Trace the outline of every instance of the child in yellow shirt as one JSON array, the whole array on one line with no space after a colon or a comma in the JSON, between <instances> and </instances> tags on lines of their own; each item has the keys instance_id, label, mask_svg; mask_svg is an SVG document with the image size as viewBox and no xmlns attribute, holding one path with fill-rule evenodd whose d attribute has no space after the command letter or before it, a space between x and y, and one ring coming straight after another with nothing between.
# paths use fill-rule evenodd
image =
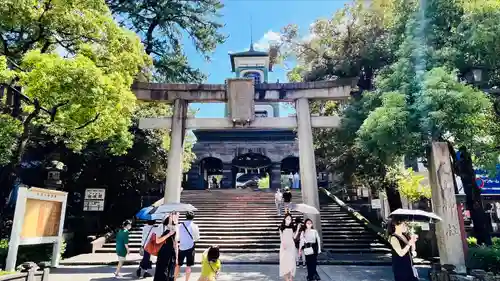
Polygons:
<instances>
[{"instance_id":1,"label":"child in yellow shirt","mask_svg":"<svg viewBox=\"0 0 500 281\"><path fill-rule=\"evenodd\" d=\"M202 255L201 268L201 273L200 277L197 281L214 281L216 280L221 268L220 253L218 246L212 246L206 250Z\"/></svg>"}]
</instances>

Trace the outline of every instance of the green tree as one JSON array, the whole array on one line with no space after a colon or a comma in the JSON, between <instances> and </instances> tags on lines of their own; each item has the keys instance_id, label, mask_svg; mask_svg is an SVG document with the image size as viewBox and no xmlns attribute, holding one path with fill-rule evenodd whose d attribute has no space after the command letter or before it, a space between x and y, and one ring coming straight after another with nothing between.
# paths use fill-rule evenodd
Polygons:
<instances>
[{"instance_id":1,"label":"green tree","mask_svg":"<svg viewBox=\"0 0 500 281\"><path fill-rule=\"evenodd\" d=\"M226 36L221 33L222 24L217 21L223 5L220 0L176 1L161 0L157 1L139 0L106 0L109 7L121 24L134 31L141 37L147 54L152 56L155 68L153 75L154 80L158 82L175 83L185 83L202 82L205 77L199 70L191 67L183 51L184 36L188 36L197 51L206 59L210 59L210 55L218 45L224 43Z\"/></svg>"},{"instance_id":2,"label":"green tree","mask_svg":"<svg viewBox=\"0 0 500 281\"><path fill-rule=\"evenodd\" d=\"M412 168L407 168L409 169L404 170L396 176L397 181L400 194L404 197L411 203L415 203L424 198L429 199L431 198L431 188L427 185L423 185L421 182L426 178L422 175L415 175Z\"/></svg>"},{"instance_id":3,"label":"green tree","mask_svg":"<svg viewBox=\"0 0 500 281\"><path fill-rule=\"evenodd\" d=\"M97 0L74 1L43 1L35 5L29 1L6 0L0 8L0 55L6 59L1 65L0 74L4 83L0 97L0 106L3 110L2 122L10 122L5 133L2 125L2 142L7 135L16 139L12 147L8 137L1 147L11 147L10 164L3 168L1 178L2 186L11 186L12 179L30 142L37 142L36 137L49 136L53 142L59 142L74 150L81 150L88 142L108 140L108 150L115 154L123 154L132 144L132 134L128 131L135 105L135 95L131 92L130 87L138 72L147 68L150 62L138 37L115 23L108 8L105 3ZM10 188L2 188L3 196Z\"/></svg>"},{"instance_id":4,"label":"green tree","mask_svg":"<svg viewBox=\"0 0 500 281\"><path fill-rule=\"evenodd\" d=\"M454 30L461 25L462 19L472 16L461 1L436 1L427 2L407 23L405 38L398 51L396 62L383 70L376 80L376 93L382 100L382 105L371 111L358 132L360 145L382 158L386 164L394 164L404 155L413 155L428 158L428 149L433 141L445 141L460 146L461 156L455 167L462 179L467 197L467 205L471 212L474 223L474 231L482 243L491 243L486 226L485 216L475 178L469 151L479 152L492 134L491 126L493 118L491 99L483 92L458 80L467 70L454 59L466 55L459 52L460 45L454 45L457 35ZM450 145L451 156L455 154L454 148ZM459 68L458 72L451 68Z\"/></svg>"},{"instance_id":5,"label":"green tree","mask_svg":"<svg viewBox=\"0 0 500 281\"><path fill-rule=\"evenodd\" d=\"M282 42L278 47L283 57L297 59L298 65L287 74L290 81L310 81L340 78L358 78L359 91L352 92L353 98L347 107L331 102L314 102L311 110L322 115L340 114L342 117L341 128L314 130L316 158L322 167L341 176L343 184L348 186L367 183L374 189L386 189L391 208L399 208L401 204L394 180L386 177L387 168L382 161L356 144L357 131L370 111L381 102L375 95L366 96L364 91L372 89L374 74L394 60L396 47L401 39L392 32L398 25L397 19L406 17L414 4L409 3L405 9L397 10L398 5L402 6L401 1L377 0L368 5L363 1L354 1L337 12L331 19L318 20L309 31L314 35L311 40L303 40L296 26L290 25L284 29ZM362 95L367 97L361 99Z\"/></svg>"}]
</instances>

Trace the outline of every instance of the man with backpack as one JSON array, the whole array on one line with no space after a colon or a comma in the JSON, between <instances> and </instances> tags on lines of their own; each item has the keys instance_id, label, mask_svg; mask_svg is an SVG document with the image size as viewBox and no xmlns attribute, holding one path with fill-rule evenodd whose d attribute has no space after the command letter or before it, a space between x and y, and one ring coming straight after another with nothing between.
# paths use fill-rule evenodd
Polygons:
<instances>
[{"instance_id":1,"label":"man with backpack","mask_svg":"<svg viewBox=\"0 0 500 281\"><path fill-rule=\"evenodd\" d=\"M187 212L185 221L180 224L178 228L179 234L179 251L177 264L175 270L175 279L177 279L181 267L186 260L185 280L188 281L191 273L191 268L194 264L195 258L195 244L199 239L199 229L197 225L193 222L194 216L194 212Z\"/></svg>"}]
</instances>

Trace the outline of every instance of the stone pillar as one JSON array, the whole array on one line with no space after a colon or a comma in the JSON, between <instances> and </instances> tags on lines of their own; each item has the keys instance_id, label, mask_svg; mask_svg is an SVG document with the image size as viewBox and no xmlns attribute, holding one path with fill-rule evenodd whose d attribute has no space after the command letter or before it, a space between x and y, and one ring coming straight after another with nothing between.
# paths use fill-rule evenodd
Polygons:
<instances>
[{"instance_id":1,"label":"stone pillar","mask_svg":"<svg viewBox=\"0 0 500 281\"><path fill-rule=\"evenodd\" d=\"M164 198L164 203L179 203L180 201L182 174L183 146L185 130L185 121L187 109L187 103L185 100L177 99L174 102L170 140L170 148L168 154L168 159L167 174Z\"/></svg>"},{"instance_id":2,"label":"stone pillar","mask_svg":"<svg viewBox=\"0 0 500 281\"><path fill-rule=\"evenodd\" d=\"M271 167L270 182L270 188L275 189L277 189L281 187L281 163L273 163Z\"/></svg>"},{"instance_id":3,"label":"stone pillar","mask_svg":"<svg viewBox=\"0 0 500 281\"><path fill-rule=\"evenodd\" d=\"M234 188L233 178L233 174L232 169L233 165L230 163L223 163L223 176L220 183L222 189L223 188L230 189L230 188Z\"/></svg>"},{"instance_id":4,"label":"stone pillar","mask_svg":"<svg viewBox=\"0 0 500 281\"><path fill-rule=\"evenodd\" d=\"M302 196L303 202L320 210L317 180L317 174L316 170L312 131L310 114L309 101L305 98L301 98L296 101L297 122L298 128L299 163L300 169L300 177L302 192ZM321 229L321 222L320 215L306 215L306 217L310 218L321 237L322 232Z\"/></svg>"},{"instance_id":5,"label":"stone pillar","mask_svg":"<svg viewBox=\"0 0 500 281\"><path fill-rule=\"evenodd\" d=\"M432 204L434 213L441 217L443 221L436 223L436 234L441 264L450 264L455 266L457 272L462 273L466 271L465 265L464 252L462 245L462 234L460 231L460 226L455 195L455 190L453 182L453 173L451 167L450 156L447 143L441 142L433 142L429 163L429 176L432 193Z\"/></svg>"}]
</instances>

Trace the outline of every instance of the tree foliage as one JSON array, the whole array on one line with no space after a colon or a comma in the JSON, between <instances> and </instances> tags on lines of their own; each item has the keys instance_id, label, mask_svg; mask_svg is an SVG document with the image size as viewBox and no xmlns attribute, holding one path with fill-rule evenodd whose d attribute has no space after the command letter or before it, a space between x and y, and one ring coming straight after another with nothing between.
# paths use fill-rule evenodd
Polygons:
<instances>
[{"instance_id":1,"label":"tree foliage","mask_svg":"<svg viewBox=\"0 0 500 281\"><path fill-rule=\"evenodd\" d=\"M284 29L284 38L279 46L283 56L296 59L298 65L288 73L290 79L296 81L304 80L308 81L334 79L345 77L357 77L359 90L352 93L352 97L346 106L341 106L334 113L342 116L340 128L333 130L315 130L315 142L318 159L333 172L343 174L344 184L356 184L360 180L374 187L396 187L397 185L387 172L392 166L400 163L402 157L427 157L426 149L432 140L446 140L474 150L478 164L497 163L498 157L499 115L493 115L492 100L500 109L500 103L494 95L488 95L479 89L495 89L498 84L498 36L494 36L497 32L500 13L498 1L434 1L376 0L367 5L362 1L353 1L329 19L317 21L311 30L310 40L302 40L297 27L289 26ZM478 67L484 70L484 81L471 84L471 70ZM321 113L326 106L321 104L311 107Z\"/></svg>"},{"instance_id":2,"label":"tree foliage","mask_svg":"<svg viewBox=\"0 0 500 281\"><path fill-rule=\"evenodd\" d=\"M197 51L207 60L218 45L223 43L226 38L219 30L224 26L217 21L220 10L224 7L220 0L180 1L169 1L165 0L155 1L139 0L106 0L109 7L121 24L134 31L141 37L147 54L152 56L154 61L154 80L160 82L183 83L201 82L205 77L203 73L189 65L187 57L184 53L183 46L187 38L191 41Z\"/></svg>"},{"instance_id":3,"label":"tree foliage","mask_svg":"<svg viewBox=\"0 0 500 281\"><path fill-rule=\"evenodd\" d=\"M415 203L424 198L429 200L431 197L431 188L427 185L423 185L421 182L426 178L422 175L416 175L411 167L407 169L400 172L396 177L400 194L405 198L411 203Z\"/></svg>"},{"instance_id":4,"label":"tree foliage","mask_svg":"<svg viewBox=\"0 0 500 281\"><path fill-rule=\"evenodd\" d=\"M61 141L73 149L80 150L91 140L113 140L109 144L109 148L113 153L122 154L130 147L132 138L128 130L135 103L135 97L130 88L136 73L149 65L149 58L144 52L139 39L133 34L114 23L106 6L99 1L88 0L75 3L64 1L46 1L35 6L29 1L7 1L0 11L0 27L2 38L2 53L9 61L0 72L8 72L11 79L5 82L11 87L20 87L10 94L16 99L22 99L22 114L17 117L23 127L17 143L17 158L22 154L23 144L36 134L44 134L52 136L56 142ZM9 104L2 104L7 114L14 115ZM68 57L63 57L56 52L65 52Z\"/></svg>"}]
</instances>

